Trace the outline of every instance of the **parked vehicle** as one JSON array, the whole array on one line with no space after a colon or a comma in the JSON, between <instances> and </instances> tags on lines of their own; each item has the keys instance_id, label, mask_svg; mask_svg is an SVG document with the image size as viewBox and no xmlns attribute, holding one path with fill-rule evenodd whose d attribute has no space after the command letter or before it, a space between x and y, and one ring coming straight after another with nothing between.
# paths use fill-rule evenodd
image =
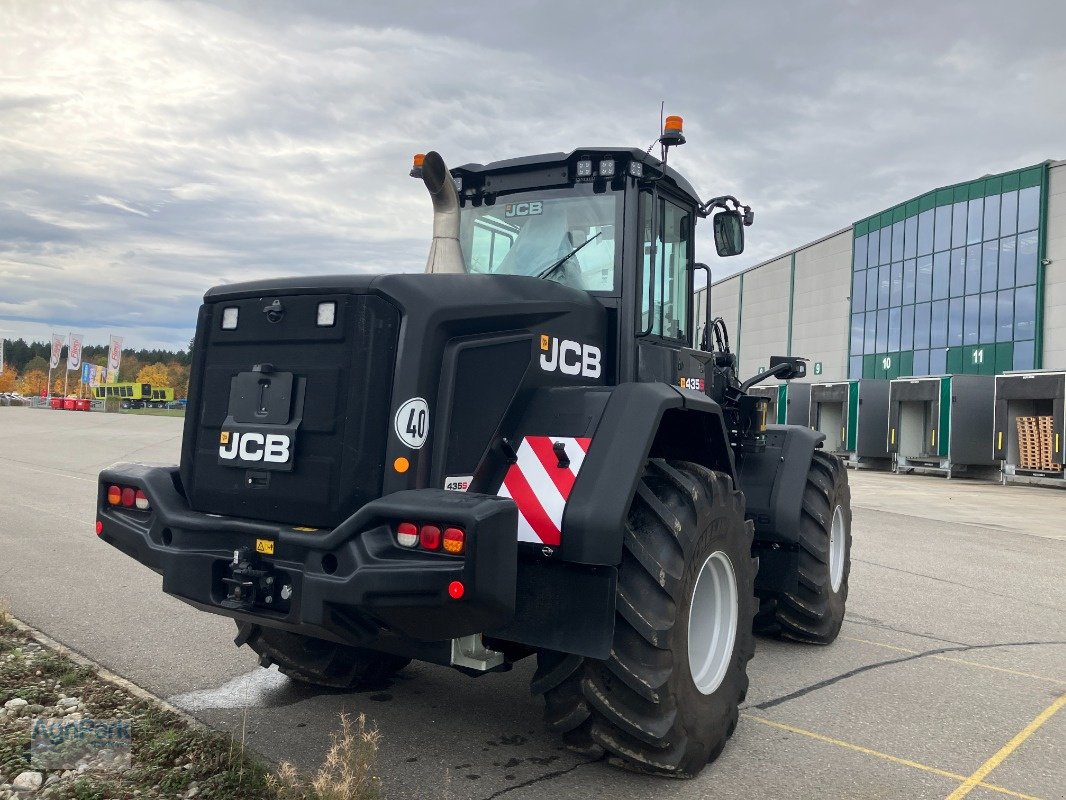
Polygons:
<instances>
[{"instance_id":1,"label":"parked vehicle","mask_svg":"<svg viewBox=\"0 0 1066 800\"><path fill-rule=\"evenodd\" d=\"M352 275L265 280L212 288L200 307L180 467L117 464L100 473L97 531L102 539L163 575L163 590L204 611L231 617L237 622L237 641L297 681L342 688L374 685L418 658L476 676L536 656L532 690L545 698L547 724L579 752L609 754L637 771L692 777L719 754L736 726L754 645L753 629L802 642L830 643L840 630L848 589L851 513L847 473L838 459L819 450L822 435L803 426L766 425L764 400L746 391L761 379L804 377L804 359L775 356L768 371L741 381L722 319L702 321L713 349L703 352L692 303L693 276L708 269L694 260L694 225L710 216L719 256L740 254L753 211L728 194L702 202L687 179L666 164L669 148L684 143L679 117L669 118L659 159L633 148L587 148L448 170L435 152L414 163L434 204L434 234L426 274Z\"/></svg>"}]
</instances>

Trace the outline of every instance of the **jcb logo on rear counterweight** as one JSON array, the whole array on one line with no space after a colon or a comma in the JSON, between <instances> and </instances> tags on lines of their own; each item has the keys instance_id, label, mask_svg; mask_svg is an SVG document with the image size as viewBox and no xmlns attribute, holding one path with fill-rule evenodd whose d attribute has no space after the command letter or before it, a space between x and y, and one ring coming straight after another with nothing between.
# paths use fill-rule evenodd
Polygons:
<instances>
[{"instance_id":1,"label":"jcb logo on rear counterweight","mask_svg":"<svg viewBox=\"0 0 1066 800\"><path fill-rule=\"evenodd\" d=\"M238 433L223 431L220 434L219 458L227 460L239 460L247 462L285 463L289 461L291 448L290 436L284 434Z\"/></svg>"}]
</instances>

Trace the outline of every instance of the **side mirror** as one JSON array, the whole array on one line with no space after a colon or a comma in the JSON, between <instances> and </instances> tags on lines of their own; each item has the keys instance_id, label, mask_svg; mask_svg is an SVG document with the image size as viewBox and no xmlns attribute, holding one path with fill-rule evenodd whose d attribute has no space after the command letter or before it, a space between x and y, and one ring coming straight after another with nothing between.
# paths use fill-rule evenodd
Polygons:
<instances>
[{"instance_id":1,"label":"side mirror","mask_svg":"<svg viewBox=\"0 0 1066 800\"><path fill-rule=\"evenodd\" d=\"M775 377L781 380L789 380L806 377L806 359L798 357L776 356L771 356L769 372L774 373Z\"/></svg>"},{"instance_id":2,"label":"side mirror","mask_svg":"<svg viewBox=\"0 0 1066 800\"><path fill-rule=\"evenodd\" d=\"M743 253L744 245L743 216L738 212L723 210L713 216L712 220L715 244L717 252L720 257L734 256Z\"/></svg>"}]
</instances>

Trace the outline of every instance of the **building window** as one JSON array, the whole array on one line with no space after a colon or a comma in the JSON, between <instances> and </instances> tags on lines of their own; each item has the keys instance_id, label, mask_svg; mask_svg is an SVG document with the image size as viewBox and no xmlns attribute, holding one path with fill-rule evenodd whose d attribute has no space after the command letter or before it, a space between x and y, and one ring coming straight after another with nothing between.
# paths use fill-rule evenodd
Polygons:
<instances>
[{"instance_id":1,"label":"building window","mask_svg":"<svg viewBox=\"0 0 1066 800\"><path fill-rule=\"evenodd\" d=\"M1047 167L1041 166L935 191L855 225L849 369L849 378L885 378L953 372L992 374L1008 370L1033 368L1035 359L1038 266L1043 186Z\"/></svg>"}]
</instances>

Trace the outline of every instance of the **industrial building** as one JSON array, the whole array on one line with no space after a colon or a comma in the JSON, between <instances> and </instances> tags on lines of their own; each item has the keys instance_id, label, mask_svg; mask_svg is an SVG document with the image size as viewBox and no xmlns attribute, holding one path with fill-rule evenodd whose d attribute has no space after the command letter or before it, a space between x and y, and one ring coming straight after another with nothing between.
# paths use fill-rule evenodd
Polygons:
<instances>
[{"instance_id":1,"label":"industrial building","mask_svg":"<svg viewBox=\"0 0 1066 800\"><path fill-rule=\"evenodd\" d=\"M767 369L771 355L800 355L810 359L807 381L816 382L953 374L999 374L1013 370L1066 369L1066 258L1066 160L1049 162L932 190L873 215L818 240L714 283L711 288L712 314L726 321L743 376ZM696 302L703 304L706 290L699 291Z\"/></svg>"}]
</instances>

